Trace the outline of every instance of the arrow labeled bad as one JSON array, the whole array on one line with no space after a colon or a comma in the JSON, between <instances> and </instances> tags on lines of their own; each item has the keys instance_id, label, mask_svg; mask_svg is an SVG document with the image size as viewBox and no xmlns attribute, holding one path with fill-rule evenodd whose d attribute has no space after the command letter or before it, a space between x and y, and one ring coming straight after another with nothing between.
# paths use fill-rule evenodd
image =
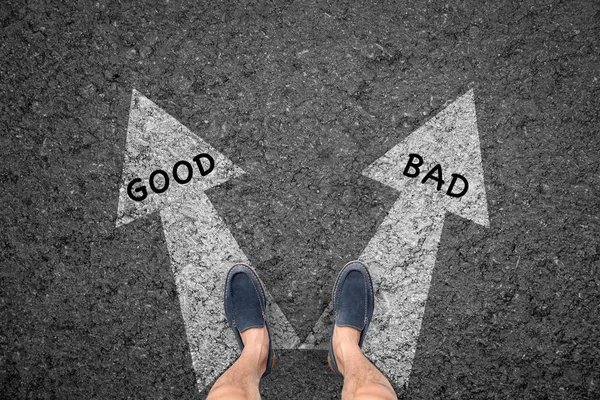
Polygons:
<instances>
[{"instance_id":1,"label":"arrow labeled bad","mask_svg":"<svg viewBox=\"0 0 600 400\"><path fill-rule=\"evenodd\" d=\"M445 216L450 212L485 226L489 223L473 90L458 99L368 167L363 174L399 191L399 197L360 256L371 271L375 292L375 311L364 350L371 360L392 380L401 385L405 383L411 370ZM308 348L326 348L331 317L331 304L317 323L312 333L301 347Z\"/></svg>"},{"instance_id":2,"label":"arrow labeled bad","mask_svg":"<svg viewBox=\"0 0 600 400\"><path fill-rule=\"evenodd\" d=\"M170 257L197 382L200 391L217 378L236 358L239 353L238 347L224 315L223 292L227 270L236 263L249 263L247 258L205 193L207 189L245 173L223 155L147 98L133 89L129 118L126 148L116 225L120 226L153 212L159 212ZM294 348L300 340L278 306L269 297L269 317L275 344L282 348Z\"/></svg>"}]
</instances>

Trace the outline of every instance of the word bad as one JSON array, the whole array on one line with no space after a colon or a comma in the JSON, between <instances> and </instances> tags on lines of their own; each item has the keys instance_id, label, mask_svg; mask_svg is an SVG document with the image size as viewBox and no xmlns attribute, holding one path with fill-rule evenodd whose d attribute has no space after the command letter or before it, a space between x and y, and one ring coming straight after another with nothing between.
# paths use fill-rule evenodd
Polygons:
<instances>
[{"instance_id":1,"label":"word bad","mask_svg":"<svg viewBox=\"0 0 600 400\"><path fill-rule=\"evenodd\" d=\"M184 159L175 163L172 170L172 174L175 181L179 184L186 184L191 181L193 174L193 169L191 164ZM170 181L169 176L164 170L158 169L150 174L148 181L151 190L155 193L163 193L168 189ZM206 176L214 169L215 163L214 159L209 154L203 153L196 156L192 159L196 164L201 176ZM148 193L145 184L134 189L135 184L142 182L141 178L136 178L131 180L127 187L127 193L130 198L135 201L142 201L146 198ZM162 179L162 187L157 187L157 178L159 175ZM208 162L208 168L205 168L201 160L204 159ZM183 178L181 176L181 169L187 170Z\"/></svg>"},{"instance_id":2,"label":"word bad","mask_svg":"<svg viewBox=\"0 0 600 400\"><path fill-rule=\"evenodd\" d=\"M463 175L452 173L452 179L448 188L446 194L452 197L461 197L468 192L468 181ZM419 167L423 165L424 160L419 154L409 154L409 160L403 172L403 175L413 178L418 176L420 173ZM440 164L436 164L425 176L420 183L425 183L430 179L437 182L437 190L439 191L445 182L442 177L442 168ZM463 183L463 189L459 192L453 192L456 183L459 178ZM415 172L411 171L412 168Z\"/></svg>"}]
</instances>

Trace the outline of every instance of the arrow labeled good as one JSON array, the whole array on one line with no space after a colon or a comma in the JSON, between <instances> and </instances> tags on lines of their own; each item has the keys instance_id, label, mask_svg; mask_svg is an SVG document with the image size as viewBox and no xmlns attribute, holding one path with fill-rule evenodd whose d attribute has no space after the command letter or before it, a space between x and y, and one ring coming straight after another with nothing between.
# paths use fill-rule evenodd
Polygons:
<instances>
[{"instance_id":1,"label":"arrow labeled good","mask_svg":"<svg viewBox=\"0 0 600 400\"><path fill-rule=\"evenodd\" d=\"M227 270L237 263L249 263L247 258L204 192L209 189L245 172L139 92L133 89L128 125L126 149L116 223L117 227L154 212L160 213L178 294L198 387L200 391L215 380L237 357L239 349L226 320L223 303L223 292ZM281 348L294 348L300 340L276 303L269 297L269 318L275 345Z\"/></svg>"},{"instance_id":2,"label":"arrow labeled good","mask_svg":"<svg viewBox=\"0 0 600 400\"><path fill-rule=\"evenodd\" d=\"M411 370L444 220L446 213L450 212L485 226L489 224L473 90L458 99L368 167L363 174L397 190L401 194L359 258L368 266L372 276L375 293L375 311L363 350L375 364L399 386L405 383ZM327 348L332 306L330 304L301 348ZM454 178L452 174L461 175L464 179Z\"/></svg>"}]
</instances>

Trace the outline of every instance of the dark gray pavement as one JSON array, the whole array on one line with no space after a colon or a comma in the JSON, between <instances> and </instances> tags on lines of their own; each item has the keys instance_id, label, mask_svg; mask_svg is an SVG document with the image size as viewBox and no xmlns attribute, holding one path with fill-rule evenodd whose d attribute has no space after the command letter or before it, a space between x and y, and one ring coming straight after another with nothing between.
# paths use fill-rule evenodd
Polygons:
<instances>
[{"instance_id":1,"label":"dark gray pavement","mask_svg":"<svg viewBox=\"0 0 600 400\"><path fill-rule=\"evenodd\" d=\"M400 194L361 175L365 168L462 94L474 88L490 223L489 229L449 214L445 221L409 384L396 388L401 399L600 399L600 136L600 6L596 1L453 2L185 2L165 1L23 2L7 0L0 2L0 205L0 399L195 399L199 396L160 217L155 213L116 230L115 223L131 93L136 88L247 172L206 192L302 341L328 304L335 275L345 262L358 257ZM264 399L337 399L342 381L327 371L325 352L289 350L282 352L278 369L262 382Z\"/></svg>"}]
</instances>

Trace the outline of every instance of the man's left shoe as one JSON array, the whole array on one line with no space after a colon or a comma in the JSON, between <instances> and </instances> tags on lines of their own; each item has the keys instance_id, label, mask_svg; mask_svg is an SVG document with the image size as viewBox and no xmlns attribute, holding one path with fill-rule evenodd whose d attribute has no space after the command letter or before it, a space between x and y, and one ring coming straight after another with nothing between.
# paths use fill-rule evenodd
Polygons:
<instances>
[{"instance_id":1,"label":"man's left shoe","mask_svg":"<svg viewBox=\"0 0 600 400\"><path fill-rule=\"evenodd\" d=\"M272 340L271 333L266 316L266 297L264 288L256 272L250 266L243 264L238 264L231 268L227 275L225 287L224 301L226 317L241 350L244 348L240 333L251 328L263 328L265 325L269 336L269 352L266 370L262 376L268 375L275 363L276 358L272 346Z\"/></svg>"},{"instance_id":2,"label":"man's left shoe","mask_svg":"<svg viewBox=\"0 0 600 400\"><path fill-rule=\"evenodd\" d=\"M361 331L358 345L362 348L363 343L374 312L374 293L371 278L367 267L359 261L354 261L347 264L340 272L335 283L333 293L333 301L334 321L331 330L329 346L328 363L331 369L337 374L342 375L338 368L333 348L333 335L335 327L351 327Z\"/></svg>"}]
</instances>

